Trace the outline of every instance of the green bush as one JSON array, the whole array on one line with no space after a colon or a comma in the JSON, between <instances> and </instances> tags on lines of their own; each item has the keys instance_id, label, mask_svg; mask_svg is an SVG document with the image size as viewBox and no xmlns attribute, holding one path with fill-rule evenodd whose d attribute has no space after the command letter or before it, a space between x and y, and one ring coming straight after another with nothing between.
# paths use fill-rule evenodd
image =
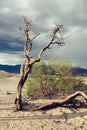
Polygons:
<instances>
[{"instance_id":1,"label":"green bush","mask_svg":"<svg viewBox=\"0 0 87 130\"><path fill-rule=\"evenodd\" d=\"M38 63L33 66L31 76L30 74L26 84L26 92L28 96L32 97L36 97L48 95L59 94L57 93L69 94L79 90L84 91L87 89L87 87L84 83L82 79L76 79L76 78L72 76L72 64L66 61L62 60L55 60L51 61L47 64L42 61L43 62Z\"/></svg>"}]
</instances>

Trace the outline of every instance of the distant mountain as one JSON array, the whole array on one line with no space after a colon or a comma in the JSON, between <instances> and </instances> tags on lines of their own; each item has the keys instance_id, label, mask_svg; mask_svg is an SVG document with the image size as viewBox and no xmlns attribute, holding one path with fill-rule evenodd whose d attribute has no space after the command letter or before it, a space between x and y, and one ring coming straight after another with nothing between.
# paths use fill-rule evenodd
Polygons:
<instances>
[{"instance_id":1,"label":"distant mountain","mask_svg":"<svg viewBox=\"0 0 87 130\"><path fill-rule=\"evenodd\" d=\"M74 76L87 76L87 69L76 67L72 69L72 72Z\"/></svg>"},{"instance_id":2,"label":"distant mountain","mask_svg":"<svg viewBox=\"0 0 87 130\"><path fill-rule=\"evenodd\" d=\"M11 73L20 73L20 65L0 65L0 70L1 70Z\"/></svg>"},{"instance_id":3,"label":"distant mountain","mask_svg":"<svg viewBox=\"0 0 87 130\"><path fill-rule=\"evenodd\" d=\"M12 73L20 73L20 66L22 65L0 65L0 70L7 71L5 72ZM77 67L73 67L75 68L72 68L72 72L74 76L87 76L87 69Z\"/></svg>"}]
</instances>

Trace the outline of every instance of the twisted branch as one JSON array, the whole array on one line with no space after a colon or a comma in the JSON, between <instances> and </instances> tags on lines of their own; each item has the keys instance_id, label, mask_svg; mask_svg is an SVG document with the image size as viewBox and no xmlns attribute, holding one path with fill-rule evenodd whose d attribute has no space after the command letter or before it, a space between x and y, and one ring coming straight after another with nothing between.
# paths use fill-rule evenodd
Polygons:
<instances>
[{"instance_id":1,"label":"twisted branch","mask_svg":"<svg viewBox=\"0 0 87 130\"><path fill-rule=\"evenodd\" d=\"M36 34L33 38L30 38L29 33L32 29L32 26L31 21L30 23L26 17L23 17L24 22L25 26L25 29L19 28L22 32L23 30L23 34L25 37L24 50L25 57L26 55L29 56L29 54L32 48L32 46L33 40L41 33Z\"/></svg>"},{"instance_id":2,"label":"twisted branch","mask_svg":"<svg viewBox=\"0 0 87 130\"><path fill-rule=\"evenodd\" d=\"M86 95L82 92L80 91L78 91L73 94L67 97L66 98L59 101L53 102L43 105L40 106L32 110L33 111L41 110L45 110L58 107L66 105L73 104L75 108L76 107L85 107L87 108L87 95ZM75 100L75 102L72 101L78 96L82 96L85 100L86 102L82 102L78 100ZM78 105L79 102L79 106ZM76 104L75 105L75 103L76 103Z\"/></svg>"},{"instance_id":3,"label":"twisted branch","mask_svg":"<svg viewBox=\"0 0 87 130\"><path fill-rule=\"evenodd\" d=\"M38 60L39 58L40 60L41 56L46 49L50 49L50 47L52 44L63 45L64 43L62 38L62 40L56 35L61 32L62 25L57 25L55 29L53 31L51 37L52 37L50 41L40 52L38 56Z\"/></svg>"}]
</instances>

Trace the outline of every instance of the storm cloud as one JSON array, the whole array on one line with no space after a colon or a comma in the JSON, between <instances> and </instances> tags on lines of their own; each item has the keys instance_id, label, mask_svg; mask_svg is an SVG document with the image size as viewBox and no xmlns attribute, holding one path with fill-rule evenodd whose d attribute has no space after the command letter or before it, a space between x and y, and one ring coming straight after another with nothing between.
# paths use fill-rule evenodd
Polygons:
<instances>
[{"instance_id":1,"label":"storm cloud","mask_svg":"<svg viewBox=\"0 0 87 130\"><path fill-rule=\"evenodd\" d=\"M24 0L26 1L20 0L16 0L14 1L10 0L6 1L4 0L0 0L0 64L17 64L22 62L24 57L23 54L23 48L24 38L18 28L23 26L23 23L22 16L25 16L32 22L33 26L33 31L34 35L40 32L40 35L35 40L33 45L32 56L36 56L40 50L50 39L49 34L50 36L51 31L55 25L55 23L62 24L63 24L64 28L64 32L65 46L57 48L57 46L52 46L50 50L46 51L46 52L43 56L44 59L48 60L51 58L59 57L64 59L69 60L75 65L87 68L87 62L86 58L87 48L87 18L86 14L87 10L87 1L85 0L37 0L39 1L33 0Z\"/></svg>"}]
</instances>

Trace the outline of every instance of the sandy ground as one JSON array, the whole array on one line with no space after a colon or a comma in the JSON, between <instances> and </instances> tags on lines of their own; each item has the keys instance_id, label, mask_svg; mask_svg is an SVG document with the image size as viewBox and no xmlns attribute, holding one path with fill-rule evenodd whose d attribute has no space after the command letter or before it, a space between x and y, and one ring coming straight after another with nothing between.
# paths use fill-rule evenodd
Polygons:
<instances>
[{"instance_id":1,"label":"sandy ground","mask_svg":"<svg viewBox=\"0 0 87 130\"><path fill-rule=\"evenodd\" d=\"M0 130L87 130L87 109L82 109L84 108L78 109L76 109L72 108L72 109L60 107L55 109L53 109L46 111L39 111L31 112L31 108L32 109L37 106L44 103L51 102L53 101L51 100L47 100L41 99L37 100L29 101L29 104L24 106L24 107L23 111L17 112L14 111L15 109L14 101L15 97L17 84L19 79L19 77L15 76L11 77L7 77L3 78L0 79L0 91L1 89L0 96ZM9 92L10 94L7 93Z\"/></svg>"}]
</instances>

